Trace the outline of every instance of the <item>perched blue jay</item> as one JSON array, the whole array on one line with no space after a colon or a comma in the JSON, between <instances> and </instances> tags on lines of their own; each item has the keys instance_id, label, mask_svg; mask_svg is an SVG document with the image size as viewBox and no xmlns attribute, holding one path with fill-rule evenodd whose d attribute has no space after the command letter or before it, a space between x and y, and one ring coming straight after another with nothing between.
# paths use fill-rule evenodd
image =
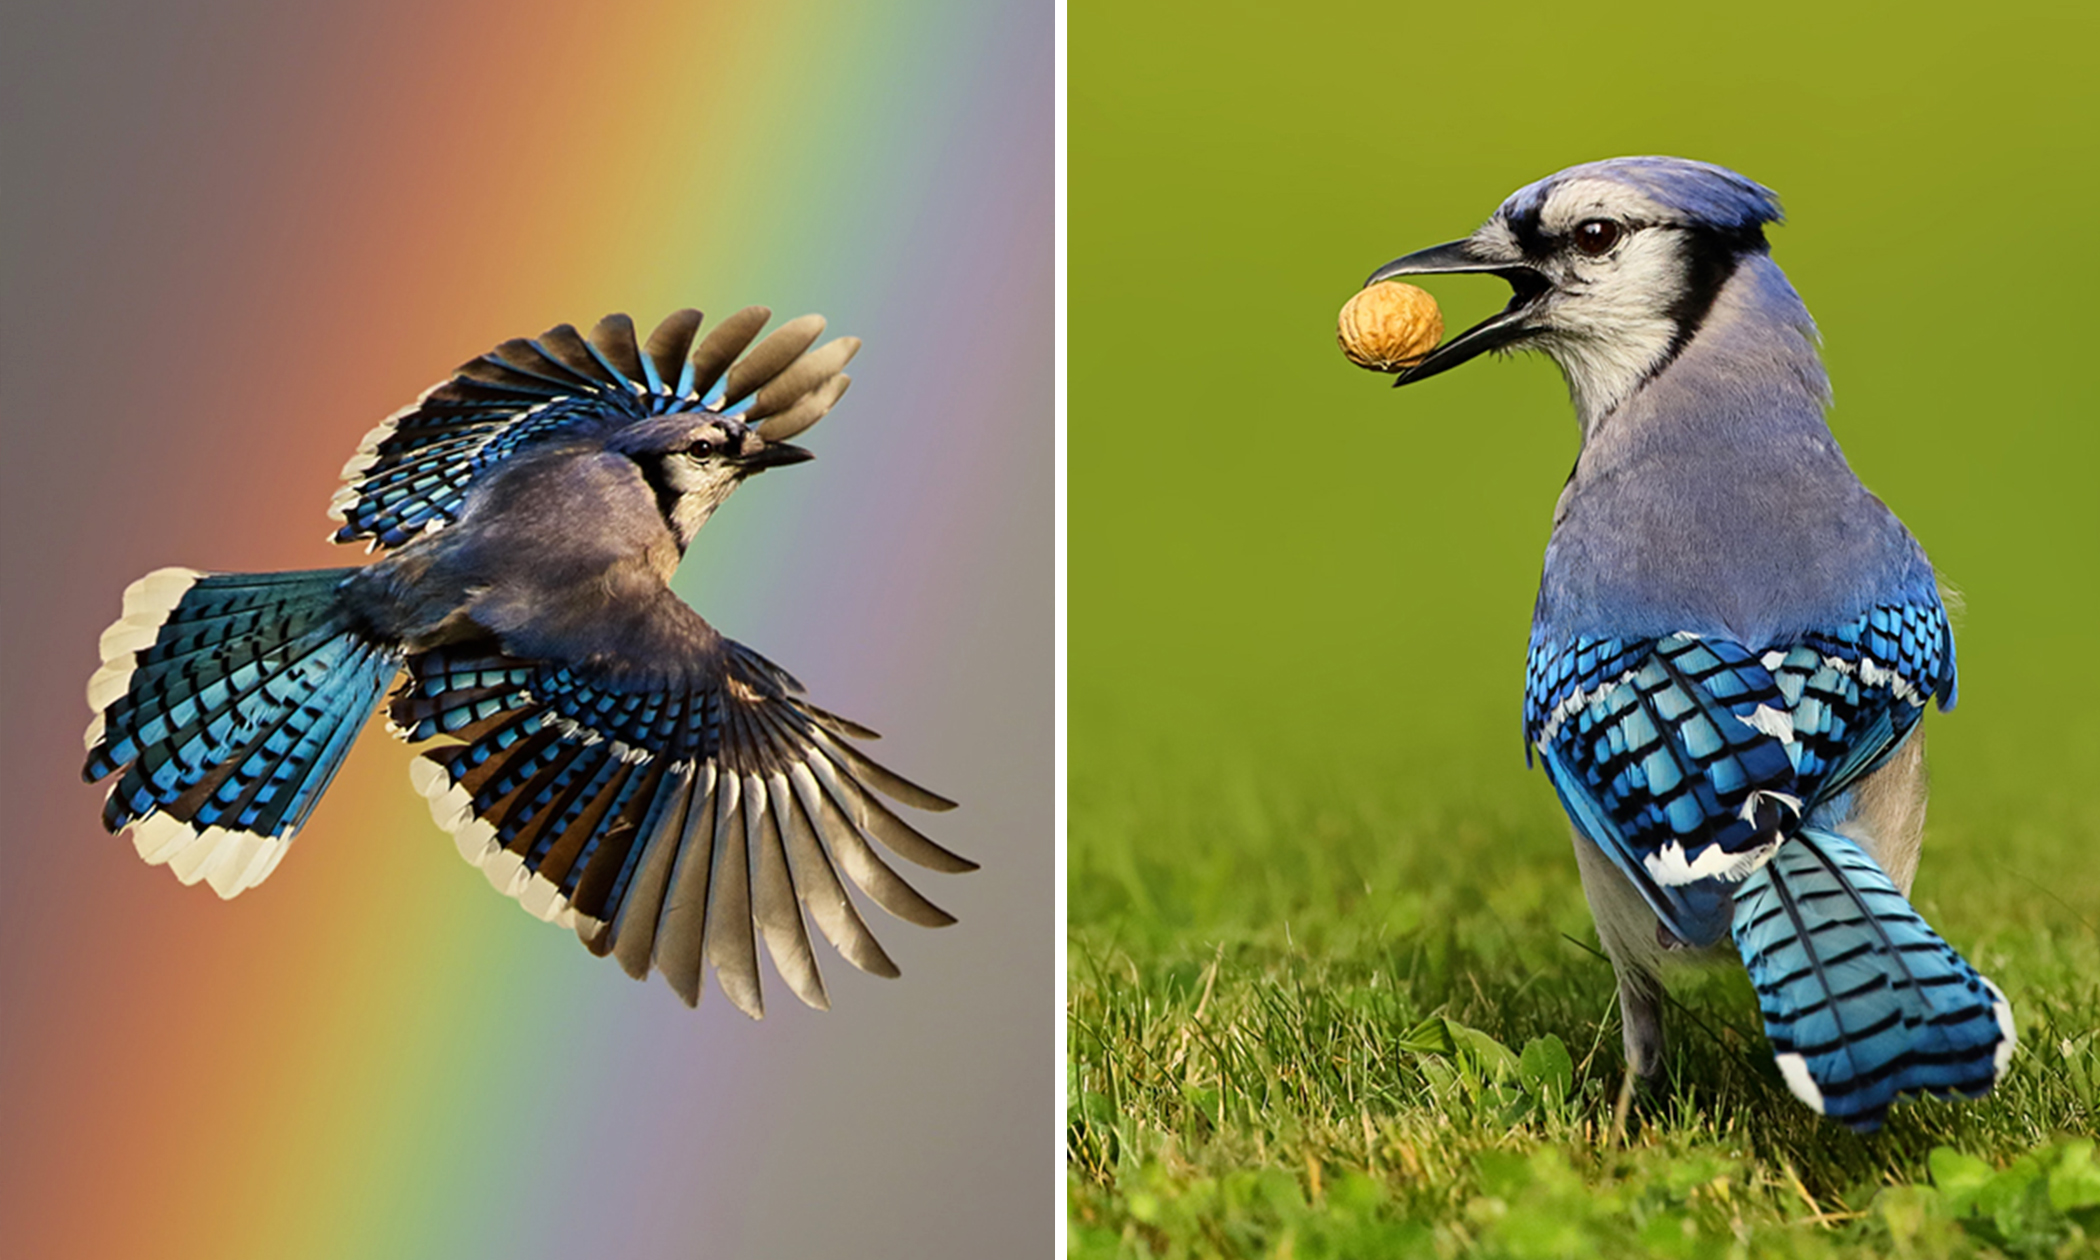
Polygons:
<instances>
[{"instance_id":1,"label":"perched blue jay","mask_svg":"<svg viewBox=\"0 0 2100 1260\"><path fill-rule=\"evenodd\" d=\"M1905 899L1917 866L1927 790L1917 726L1929 699L1950 710L1957 694L1953 640L1930 562L1899 520L1855 478L1825 422L1830 390L1811 316L1770 255L1763 228L1782 217L1773 192L1724 168L1670 157L1635 157L1575 166L1515 192L1472 236L1395 259L1367 281L1463 271L1499 275L1515 290L1506 309L1448 341L1397 378L1396 386L1426 379L1491 349L1540 348L1561 366L1581 425L1581 451L1556 509L1531 631L1524 703L1524 731L1572 820L1584 889L1616 972L1628 1067L1647 1078L1662 1067L1661 970L1673 960L1738 953L1753 982L1778 1068L1793 1093L1814 1110L1870 1132L1901 1094L1981 1096L2001 1077L2016 1041L2005 997L1928 927Z\"/></svg>"},{"instance_id":2,"label":"perched blue jay","mask_svg":"<svg viewBox=\"0 0 2100 1260\"><path fill-rule=\"evenodd\" d=\"M889 913L929 927L953 921L902 880L869 842L939 872L975 869L898 818L877 794L927 811L953 804L879 767L852 746L874 733L803 701L791 675L716 631L668 588L682 555L711 514L749 475L811 457L787 441L819 420L845 391L854 337L811 349L825 321L805 315L751 346L771 314L755 306L728 317L694 347L700 313L673 313L640 347L626 315L607 316L586 339L566 324L475 359L367 435L332 506L337 543L363 539L386 554L370 566L249 576L164 568L131 585L89 688L86 779L116 775L102 815L112 833L129 827L140 856L230 897L262 881L284 856L370 714L405 668L387 709L396 735L436 742L413 763L412 778L463 853L502 891L642 979L653 964L688 1004L697 1004L705 961L730 1001L755 1018L763 1012L755 934L796 996L815 1008L828 1004L800 907L850 963L880 976L898 973L843 890L840 871Z\"/></svg>"}]
</instances>

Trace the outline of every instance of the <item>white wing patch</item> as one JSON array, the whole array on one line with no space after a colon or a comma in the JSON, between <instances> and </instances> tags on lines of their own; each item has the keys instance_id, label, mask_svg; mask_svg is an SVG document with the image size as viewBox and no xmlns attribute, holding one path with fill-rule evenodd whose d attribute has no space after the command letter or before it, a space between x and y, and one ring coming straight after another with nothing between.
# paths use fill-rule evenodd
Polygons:
<instances>
[{"instance_id":1,"label":"white wing patch","mask_svg":"<svg viewBox=\"0 0 2100 1260\"><path fill-rule=\"evenodd\" d=\"M1788 793L1761 789L1752 791L1738 810L1738 817L1747 822L1754 821L1758 806L1765 800L1774 801L1789 808L1798 818L1804 811L1804 803L1800 798Z\"/></svg>"},{"instance_id":2,"label":"white wing patch","mask_svg":"<svg viewBox=\"0 0 2100 1260\"><path fill-rule=\"evenodd\" d=\"M1632 678L1636 671L1628 670L1612 681L1602 683L1590 690L1577 690L1566 697L1556 706L1543 725L1536 743L1541 750L1552 743L1561 725L1570 717L1579 713Z\"/></svg>"},{"instance_id":3,"label":"white wing patch","mask_svg":"<svg viewBox=\"0 0 2100 1260\"><path fill-rule=\"evenodd\" d=\"M1916 707L1923 707L1925 700L1910 682L1894 671L1883 667L1870 659L1863 658L1858 662L1857 670L1860 681L1869 686L1879 687L1886 686L1899 698ZM1826 664L1842 667L1844 663L1832 658L1825 657Z\"/></svg>"},{"instance_id":4,"label":"white wing patch","mask_svg":"<svg viewBox=\"0 0 2100 1260\"><path fill-rule=\"evenodd\" d=\"M1788 711L1760 704L1743 720L1752 727L1778 740L1784 744L1794 742L1795 730L1792 714Z\"/></svg>"},{"instance_id":5,"label":"white wing patch","mask_svg":"<svg viewBox=\"0 0 2100 1260\"><path fill-rule=\"evenodd\" d=\"M1666 887L1676 887L1712 879L1734 882L1742 880L1770 860L1784 839L1776 838L1769 843L1732 854L1718 845L1708 845L1695 860L1687 861L1684 847L1674 839L1643 859L1643 865L1657 882Z\"/></svg>"}]
</instances>

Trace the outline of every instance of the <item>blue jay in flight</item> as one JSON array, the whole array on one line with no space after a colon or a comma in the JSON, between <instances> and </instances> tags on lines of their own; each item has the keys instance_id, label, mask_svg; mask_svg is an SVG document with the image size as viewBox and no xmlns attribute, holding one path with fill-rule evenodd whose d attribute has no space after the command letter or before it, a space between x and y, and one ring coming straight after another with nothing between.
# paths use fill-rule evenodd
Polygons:
<instances>
[{"instance_id":1,"label":"blue jay in flight","mask_svg":"<svg viewBox=\"0 0 2100 1260\"><path fill-rule=\"evenodd\" d=\"M586 339L566 324L472 360L366 436L332 505L337 542L365 541L384 556L368 566L273 574L214 574L163 568L131 585L89 687L86 780L115 776L102 816L113 834L129 827L140 856L230 898L262 881L283 857L372 711L406 670L387 704L392 731L426 746L411 770L437 821L497 888L642 979L653 965L689 1005L698 1003L704 961L730 1001L756 1019L762 1012L756 937L796 996L815 1008L829 1005L801 910L855 967L886 977L898 974L842 887L841 872L887 912L928 927L953 921L905 882L869 842L938 872L975 869L898 818L877 795L930 811L953 803L882 769L853 746L874 733L806 702L789 673L719 633L668 588L685 550L716 508L751 474L811 458L790 440L820 419L845 391L854 337L813 348L825 321L805 315L751 346L771 313L756 306L729 316L693 347L702 315L680 310L640 345L626 315L607 316Z\"/></svg>"},{"instance_id":2,"label":"blue jay in flight","mask_svg":"<svg viewBox=\"0 0 2100 1260\"><path fill-rule=\"evenodd\" d=\"M1572 820L1584 889L1616 972L1628 1069L1650 1079L1662 1069L1661 974L1666 963L1736 954L1748 970L1781 1076L1801 1102L1860 1131L1876 1130L1899 1095L1982 1096L2000 1079L2016 1042L2007 1000L1924 922L1906 900L1918 863L1927 787L1917 726L1929 700L1951 710L1957 696L1953 639L1930 562L1896 516L1855 478L1824 420L1831 396L1811 316L1770 255L1763 227L1782 218L1773 192L1717 165L1637 156L1575 166L1515 192L1472 236L1396 259L1366 282L1429 274L1492 273L1513 286L1509 305L1397 375L1396 386L1426 379L1489 350L1543 349L1564 372L1581 427L1581 451L1555 511L1525 666L1524 732Z\"/></svg>"}]
</instances>

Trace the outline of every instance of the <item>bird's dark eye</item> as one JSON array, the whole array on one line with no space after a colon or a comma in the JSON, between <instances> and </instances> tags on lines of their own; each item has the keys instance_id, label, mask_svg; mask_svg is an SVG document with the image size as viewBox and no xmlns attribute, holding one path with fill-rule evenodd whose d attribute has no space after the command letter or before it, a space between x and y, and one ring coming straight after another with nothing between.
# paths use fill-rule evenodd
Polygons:
<instances>
[{"instance_id":1,"label":"bird's dark eye","mask_svg":"<svg viewBox=\"0 0 2100 1260\"><path fill-rule=\"evenodd\" d=\"M709 441L701 440L693 443L686 449L686 453L697 459L703 459L715 454L715 447Z\"/></svg>"},{"instance_id":2,"label":"bird's dark eye","mask_svg":"<svg viewBox=\"0 0 2100 1260\"><path fill-rule=\"evenodd\" d=\"M1573 234L1574 243L1584 253L1593 257L1605 254L1620 240L1623 233L1622 226L1613 220L1596 219L1585 221L1577 226Z\"/></svg>"}]
</instances>

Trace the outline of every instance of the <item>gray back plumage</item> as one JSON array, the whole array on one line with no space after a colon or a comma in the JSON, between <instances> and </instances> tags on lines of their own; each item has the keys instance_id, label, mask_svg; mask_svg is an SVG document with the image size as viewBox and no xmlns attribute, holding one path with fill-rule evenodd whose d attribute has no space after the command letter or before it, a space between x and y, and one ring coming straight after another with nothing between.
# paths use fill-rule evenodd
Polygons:
<instances>
[{"instance_id":1,"label":"gray back plumage","mask_svg":"<svg viewBox=\"0 0 2100 1260\"><path fill-rule=\"evenodd\" d=\"M1650 380L1591 426L1559 505L1545 561L1537 618L1557 633L1663 634L1683 630L1763 645L1845 617L1931 574L1923 554L1901 523L1855 476L1825 421L1830 392L1808 312L1776 264L1762 252L1743 259L1684 348Z\"/></svg>"}]
</instances>

